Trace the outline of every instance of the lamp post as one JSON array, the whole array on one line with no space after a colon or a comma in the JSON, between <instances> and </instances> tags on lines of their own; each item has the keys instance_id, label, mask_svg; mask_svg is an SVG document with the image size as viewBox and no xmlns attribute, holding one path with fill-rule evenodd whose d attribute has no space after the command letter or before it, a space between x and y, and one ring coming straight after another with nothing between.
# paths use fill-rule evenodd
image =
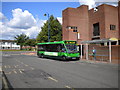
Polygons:
<instances>
[{"instance_id":1,"label":"lamp post","mask_svg":"<svg viewBox=\"0 0 120 90\"><path fill-rule=\"evenodd\" d=\"M50 22L49 17L49 13L45 13L47 14L44 14L44 16L48 16L48 42L50 42Z\"/></svg>"}]
</instances>

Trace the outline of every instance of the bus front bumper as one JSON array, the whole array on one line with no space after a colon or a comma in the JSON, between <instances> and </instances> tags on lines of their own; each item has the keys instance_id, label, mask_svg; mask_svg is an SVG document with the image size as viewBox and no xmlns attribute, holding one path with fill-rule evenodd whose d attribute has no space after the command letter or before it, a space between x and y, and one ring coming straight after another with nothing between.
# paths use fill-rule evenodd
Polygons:
<instances>
[{"instance_id":1,"label":"bus front bumper","mask_svg":"<svg viewBox=\"0 0 120 90\"><path fill-rule=\"evenodd\" d=\"M77 58L77 60L81 58L79 57L66 57L66 59L71 59L76 60Z\"/></svg>"}]
</instances>

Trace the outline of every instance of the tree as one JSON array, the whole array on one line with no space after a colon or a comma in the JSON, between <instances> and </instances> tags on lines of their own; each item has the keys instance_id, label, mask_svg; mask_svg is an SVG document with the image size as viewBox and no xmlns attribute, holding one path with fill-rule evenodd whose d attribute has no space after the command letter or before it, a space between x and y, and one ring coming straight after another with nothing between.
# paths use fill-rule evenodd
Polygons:
<instances>
[{"instance_id":1,"label":"tree","mask_svg":"<svg viewBox=\"0 0 120 90\"><path fill-rule=\"evenodd\" d=\"M34 46L34 48L36 44L36 40L34 39L28 39L25 43L25 45L30 46Z\"/></svg>"},{"instance_id":2,"label":"tree","mask_svg":"<svg viewBox=\"0 0 120 90\"><path fill-rule=\"evenodd\" d=\"M24 46L27 39L28 41L29 37L24 34L19 34L21 35L17 35L14 37L17 44L20 45L20 49L22 50L23 44Z\"/></svg>"},{"instance_id":3,"label":"tree","mask_svg":"<svg viewBox=\"0 0 120 90\"><path fill-rule=\"evenodd\" d=\"M50 28L50 41L61 41L62 39L62 27L59 21L55 18L53 17L55 16L51 15L49 21L50 19L50 24L49 22ZM48 42L48 19L46 23L44 23L44 25L45 26L41 27L41 31L38 35L37 38L37 42L41 42L39 43L44 42Z\"/></svg>"},{"instance_id":4,"label":"tree","mask_svg":"<svg viewBox=\"0 0 120 90\"><path fill-rule=\"evenodd\" d=\"M25 43L26 46L30 46L29 50L30 49L31 50L33 45L34 48L36 44L36 39L28 39Z\"/></svg>"}]
</instances>

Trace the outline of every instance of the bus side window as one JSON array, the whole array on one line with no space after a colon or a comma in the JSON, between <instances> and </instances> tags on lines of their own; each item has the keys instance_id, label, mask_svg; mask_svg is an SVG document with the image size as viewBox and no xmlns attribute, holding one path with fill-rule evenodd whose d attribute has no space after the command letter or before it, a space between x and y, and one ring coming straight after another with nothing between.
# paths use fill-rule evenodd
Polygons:
<instances>
[{"instance_id":1,"label":"bus side window","mask_svg":"<svg viewBox=\"0 0 120 90\"><path fill-rule=\"evenodd\" d=\"M51 52L51 46L52 45L48 44L46 46L46 51Z\"/></svg>"},{"instance_id":2,"label":"bus side window","mask_svg":"<svg viewBox=\"0 0 120 90\"><path fill-rule=\"evenodd\" d=\"M38 48L39 51L45 51L45 46L43 45L39 45Z\"/></svg>"},{"instance_id":3,"label":"bus side window","mask_svg":"<svg viewBox=\"0 0 120 90\"><path fill-rule=\"evenodd\" d=\"M41 50L43 49L42 46L43 45L38 45L38 50L42 51Z\"/></svg>"},{"instance_id":4,"label":"bus side window","mask_svg":"<svg viewBox=\"0 0 120 90\"><path fill-rule=\"evenodd\" d=\"M56 44L57 46L57 52L61 52L62 49L61 44Z\"/></svg>"},{"instance_id":5,"label":"bus side window","mask_svg":"<svg viewBox=\"0 0 120 90\"><path fill-rule=\"evenodd\" d=\"M65 52L65 48L62 48L62 52Z\"/></svg>"}]
</instances>

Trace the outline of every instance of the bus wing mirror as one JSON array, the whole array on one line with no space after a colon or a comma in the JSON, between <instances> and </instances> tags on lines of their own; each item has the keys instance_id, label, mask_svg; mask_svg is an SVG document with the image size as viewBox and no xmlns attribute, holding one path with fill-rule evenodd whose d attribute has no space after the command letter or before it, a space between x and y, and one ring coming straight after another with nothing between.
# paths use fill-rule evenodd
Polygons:
<instances>
[{"instance_id":1,"label":"bus wing mirror","mask_svg":"<svg viewBox=\"0 0 120 90\"><path fill-rule=\"evenodd\" d=\"M77 46L77 50L79 53L80 48L79 50L79 46Z\"/></svg>"},{"instance_id":2,"label":"bus wing mirror","mask_svg":"<svg viewBox=\"0 0 120 90\"><path fill-rule=\"evenodd\" d=\"M62 52L66 52L66 50L64 48L60 51Z\"/></svg>"}]
</instances>

